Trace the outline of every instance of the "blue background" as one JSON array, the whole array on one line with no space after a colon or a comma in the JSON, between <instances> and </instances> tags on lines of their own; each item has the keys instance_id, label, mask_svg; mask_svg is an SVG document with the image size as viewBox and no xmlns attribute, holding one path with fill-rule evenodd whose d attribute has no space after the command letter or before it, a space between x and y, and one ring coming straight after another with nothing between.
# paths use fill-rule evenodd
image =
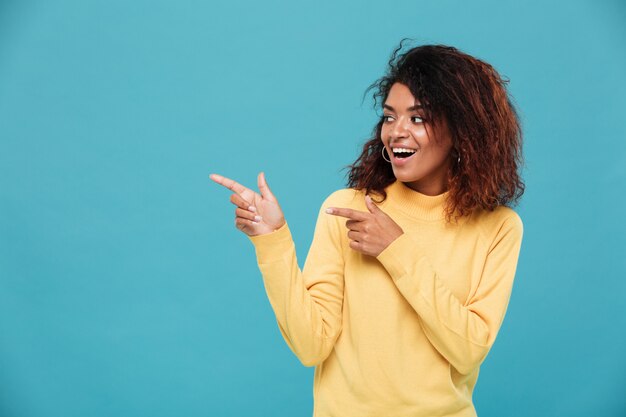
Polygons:
<instances>
[{"instance_id":1,"label":"blue background","mask_svg":"<svg viewBox=\"0 0 626 417\"><path fill-rule=\"evenodd\" d=\"M479 416L626 416L626 223L624 219L626 167L626 4L616 1L513 2L321 1L302 3L283 1L0 1L0 416L311 416L313 369L303 367L281 338L257 268L252 245L234 226L229 193L207 179L213 171L255 187L257 173L264 170L292 228L302 266L311 240L317 211L326 195L345 186L343 166L352 162L377 119L370 100L361 101L364 89L384 72L388 56L403 36L421 43L449 43L494 65L509 81L524 124L527 192L518 210L526 228L512 300L500 335L482 368L474 397Z\"/></svg>"}]
</instances>

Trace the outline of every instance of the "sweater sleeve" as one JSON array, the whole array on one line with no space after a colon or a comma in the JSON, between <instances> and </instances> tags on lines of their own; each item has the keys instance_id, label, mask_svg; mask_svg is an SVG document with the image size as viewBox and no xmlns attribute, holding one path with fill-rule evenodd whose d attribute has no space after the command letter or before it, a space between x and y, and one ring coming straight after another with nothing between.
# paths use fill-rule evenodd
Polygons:
<instances>
[{"instance_id":1,"label":"sweater sleeve","mask_svg":"<svg viewBox=\"0 0 626 417\"><path fill-rule=\"evenodd\" d=\"M262 274L266 292L275 315L280 332L291 350L305 366L314 366L326 359L332 350L341 331L344 277L344 263L339 226L335 218L324 213L324 209L327 205L328 198L320 209L311 246L302 271L298 265L295 247L288 224L275 231L265 235L249 236L255 248L259 268Z\"/></svg>"},{"instance_id":2,"label":"sweater sleeve","mask_svg":"<svg viewBox=\"0 0 626 417\"><path fill-rule=\"evenodd\" d=\"M392 242L377 258L389 272L400 292L419 315L425 334L436 349L460 374L468 374L480 366L494 342L505 315L511 293L519 255L523 233L523 224L517 213L506 219L489 248L477 289L466 303L462 303L444 284L425 255L416 250L416 243L405 233Z\"/></svg>"}]
</instances>

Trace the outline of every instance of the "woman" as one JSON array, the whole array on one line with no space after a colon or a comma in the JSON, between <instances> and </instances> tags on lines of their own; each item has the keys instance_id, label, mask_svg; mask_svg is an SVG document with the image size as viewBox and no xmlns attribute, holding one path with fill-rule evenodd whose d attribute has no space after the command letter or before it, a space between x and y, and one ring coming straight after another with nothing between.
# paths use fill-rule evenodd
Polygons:
<instances>
[{"instance_id":1,"label":"woman","mask_svg":"<svg viewBox=\"0 0 626 417\"><path fill-rule=\"evenodd\" d=\"M424 45L401 53L402 41L391 57L387 74L369 87L375 87L375 102L381 99L383 115L358 159L350 167L348 188L333 192L321 206L309 255L301 272L298 266L293 239L278 202L261 172L258 178L259 194L219 174L210 178L234 191L230 200L237 206L235 223L252 241L269 299L285 341L305 366L316 366L314 381L314 416L477 416L471 399L480 366L494 342L509 302L524 229L520 217L507 205L519 199L525 187L517 172L521 161L521 129L501 76L489 65L450 46Z\"/></svg>"}]
</instances>

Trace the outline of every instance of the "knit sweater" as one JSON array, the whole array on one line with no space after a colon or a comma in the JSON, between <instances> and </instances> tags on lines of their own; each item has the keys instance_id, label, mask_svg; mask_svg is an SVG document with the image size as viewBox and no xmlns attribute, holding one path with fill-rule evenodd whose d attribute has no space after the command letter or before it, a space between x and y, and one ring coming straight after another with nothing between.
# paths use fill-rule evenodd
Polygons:
<instances>
[{"instance_id":1,"label":"knit sweater","mask_svg":"<svg viewBox=\"0 0 626 417\"><path fill-rule=\"evenodd\" d=\"M345 218L325 213L326 207L346 207L367 212L363 191L343 189L334 192L325 199L319 212L312 243L302 270L298 266L295 247L288 224L271 233L249 237L254 246L265 289L282 335L292 351L305 366L314 366L314 417L411 417L432 416L465 417L476 416L472 395L481 364L495 341L510 299L523 233L523 224L517 213L508 207L500 206L493 211L479 210L455 223L446 223L443 210L449 191L431 197L413 190L398 180L386 187L387 200L377 205L400 226L404 232L376 257L365 255L349 247Z\"/></svg>"}]
</instances>

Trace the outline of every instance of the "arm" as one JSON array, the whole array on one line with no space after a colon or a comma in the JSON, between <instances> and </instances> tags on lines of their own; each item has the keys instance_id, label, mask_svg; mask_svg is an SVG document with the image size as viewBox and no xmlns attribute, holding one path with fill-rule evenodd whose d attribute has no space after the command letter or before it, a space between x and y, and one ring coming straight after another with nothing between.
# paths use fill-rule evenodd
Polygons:
<instances>
[{"instance_id":1,"label":"arm","mask_svg":"<svg viewBox=\"0 0 626 417\"><path fill-rule=\"evenodd\" d=\"M330 353L341 330L344 279L343 274L344 263L338 222L323 212L326 200L319 212L312 243L302 272L298 266L295 246L287 223L274 232L249 237L255 247L258 265L263 277L265 288L271 305L275 314L281 334L292 351L305 366L314 366L323 361Z\"/></svg>"},{"instance_id":2,"label":"arm","mask_svg":"<svg viewBox=\"0 0 626 417\"><path fill-rule=\"evenodd\" d=\"M464 304L459 301L443 283L425 255L415 251L416 244L407 234L403 234L376 257L389 272L399 290L420 317L426 336L443 357L461 374L469 374L481 364L493 344L504 317L510 297L523 234L523 223L517 214L505 220L489 249L482 274L475 294Z\"/></svg>"}]
</instances>

